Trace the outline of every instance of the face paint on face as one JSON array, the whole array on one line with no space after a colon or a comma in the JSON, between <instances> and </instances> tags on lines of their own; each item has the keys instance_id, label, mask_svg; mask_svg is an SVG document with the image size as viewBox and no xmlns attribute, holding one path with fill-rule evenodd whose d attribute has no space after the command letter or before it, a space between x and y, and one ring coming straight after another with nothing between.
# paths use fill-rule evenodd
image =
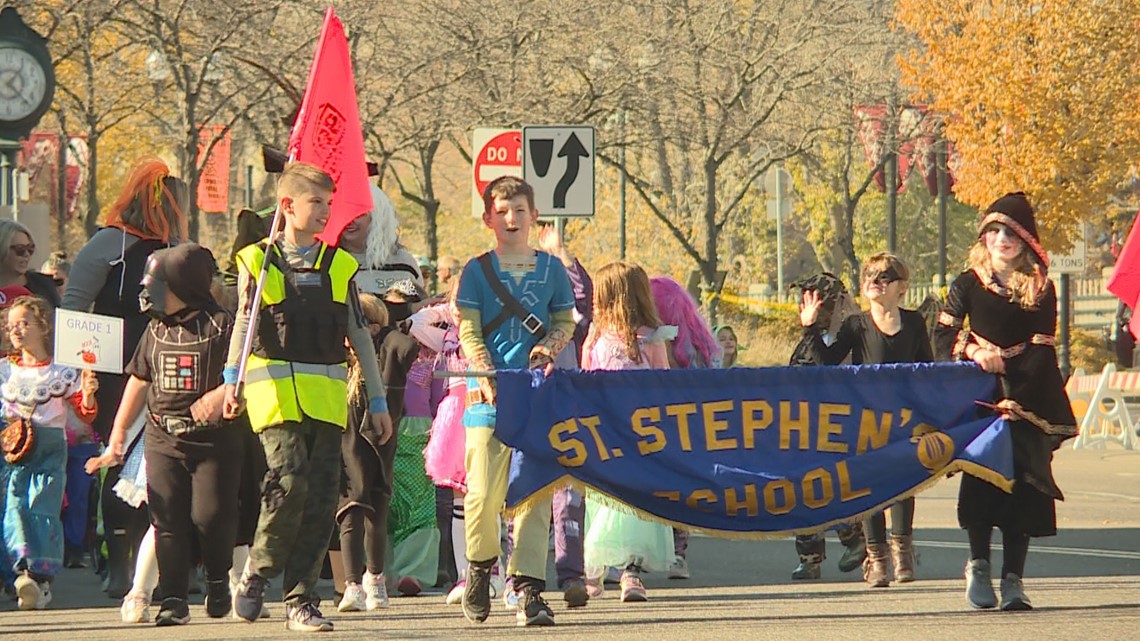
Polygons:
<instances>
[{"instance_id":1,"label":"face paint on face","mask_svg":"<svg viewBox=\"0 0 1140 641\"><path fill-rule=\"evenodd\" d=\"M1008 263L1017 258L1026 248L1025 242L1010 228L999 223L992 223L982 232L986 248L990 255L991 260Z\"/></svg>"}]
</instances>

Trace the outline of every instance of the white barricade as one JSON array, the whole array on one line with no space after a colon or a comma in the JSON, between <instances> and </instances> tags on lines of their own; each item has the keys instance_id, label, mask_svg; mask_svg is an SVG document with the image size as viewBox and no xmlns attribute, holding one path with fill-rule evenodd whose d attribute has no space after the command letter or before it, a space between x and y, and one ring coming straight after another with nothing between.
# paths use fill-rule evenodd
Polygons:
<instances>
[{"instance_id":1,"label":"white barricade","mask_svg":"<svg viewBox=\"0 0 1140 641\"><path fill-rule=\"evenodd\" d=\"M1079 428L1079 433L1074 441L1073 448L1103 448L1108 443L1118 444L1127 449L1137 449L1139 445L1135 430L1135 425L1127 405L1126 397L1140 397L1140 371L1118 372L1113 364L1109 362L1099 376L1072 376L1066 387Z\"/></svg>"}]
</instances>

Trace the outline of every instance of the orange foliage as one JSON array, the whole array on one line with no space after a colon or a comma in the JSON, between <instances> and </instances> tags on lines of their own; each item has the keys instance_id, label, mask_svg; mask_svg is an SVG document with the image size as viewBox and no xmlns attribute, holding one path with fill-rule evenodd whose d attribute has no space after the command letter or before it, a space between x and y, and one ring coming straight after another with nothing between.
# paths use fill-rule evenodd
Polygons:
<instances>
[{"instance_id":1,"label":"orange foliage","mask_svg":"<svg viewBox=\"0 0 1140 641\"><path fill-rule=\"evenodd\" d=\"M1140 52L1135 39L1140 20L1140 4L1134 0L950 0L932 3L922 0L898 0L897 22L918 37L923 49L908 52L900 60L904 81L917 89L916 100L930 100L937 111L950 115L946 131L961 155L955 190L959 200L982 207L1007 191L1026 190L1038 209L1047 246L1064 249L1064 237L1076 221L1098 218L1140 154Z\"/></svg>"}]
</instances>

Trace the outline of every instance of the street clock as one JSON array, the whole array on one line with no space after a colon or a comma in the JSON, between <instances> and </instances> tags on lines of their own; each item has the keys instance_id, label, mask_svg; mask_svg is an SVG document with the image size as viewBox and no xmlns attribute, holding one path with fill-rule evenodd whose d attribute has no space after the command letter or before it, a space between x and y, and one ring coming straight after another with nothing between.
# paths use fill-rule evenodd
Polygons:
<instances>
[{"instance_id":1,"label":"street clock","mask_svg":"<svg viewBox=\"0 0 1140 641\"><path fill-rule=\"evenodd\" d=\"M54 69L44 38L27 26L14 8L6 7L0 13L0 138L18 139L28 135L51 105L55 87Z\"/></svg>"}]
</instances>

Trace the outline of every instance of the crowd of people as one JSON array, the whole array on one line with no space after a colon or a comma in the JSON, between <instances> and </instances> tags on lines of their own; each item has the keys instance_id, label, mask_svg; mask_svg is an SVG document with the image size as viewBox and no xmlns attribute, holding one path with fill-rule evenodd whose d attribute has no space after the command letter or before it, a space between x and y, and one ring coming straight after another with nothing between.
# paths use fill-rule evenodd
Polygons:
<instances>
[{"instance_id":1,"label":"crowd of people","mask_svg":"<svg viewBox=\"0 0 1140 641\"><path fill-rule=\"evenodd\" d=\"M334 246L320 241L335 187L328 174L304 162L287 165L278 181L279 234L238 244L230 260L237 283L225 284L213 251L185 240L187 187L157 158L136 165L100 229L73 259L54 254L39 272L28 269L35 239L20 223L0 220L0 293L8 358L0 363L4 459L0 467L0 581L22 609L47 608L60 569L95 565L124 622L175 626L190 621L190 593L203 592L205 615L255 621L272 615L264 597L270 581L281 577L286 626L297 631L332 631L316 589L324 568L330 569L340 613L388 608L389 594L416 595L429 586L451 586L445 598L473 622L485 621L500 598L522 626L553 625L555 614L543 595L552 533L557 587L569 609L602 597L613 574L623 603L648 600L643 572L688 579L687 534L567 487L502 522L511 450L496 438L495 378L461 373L523 368L605 370L739 367L739 346L732 326L709 326L692 296L677 282L621 260L601 267L591 276L569 250L556 227L538 222L532 187L517 177L497 178L484 191L484 222L494 236L495 248L464 263L444 256L433 266L400 246L395 210L385 193L373 186L373 209L350 223ZM1029 538L1056 533L1055 500L1062 498L1050 472L1051 451L1076 430L1052 347L1057 302L1025 195L1009 194L986 209L967 269L954 282L932 338L921 315L899 307L910 278L906 263L890 253L874 254L863 266L860 289L870 308L860 313L840 281L827 274L800 281L802 336L790 364L807 366L968 360L1003 378L997 409L1011 419L1016 479L1012 496L967 475L960 486L959 519L970 541L966 595L973 608L1030 609L1022 584ZM869 588L916 580L912 527L916 501L906 498L882 512L839 528L842 572L861 568ZM124 323L122 375L79 371L51 361L54 307L119 317ZM796 537L795 580L821 577L823 534ZM988 552L993 527L1003 530L999 599L993 588Z\"/></svg>"}]
</instances>

